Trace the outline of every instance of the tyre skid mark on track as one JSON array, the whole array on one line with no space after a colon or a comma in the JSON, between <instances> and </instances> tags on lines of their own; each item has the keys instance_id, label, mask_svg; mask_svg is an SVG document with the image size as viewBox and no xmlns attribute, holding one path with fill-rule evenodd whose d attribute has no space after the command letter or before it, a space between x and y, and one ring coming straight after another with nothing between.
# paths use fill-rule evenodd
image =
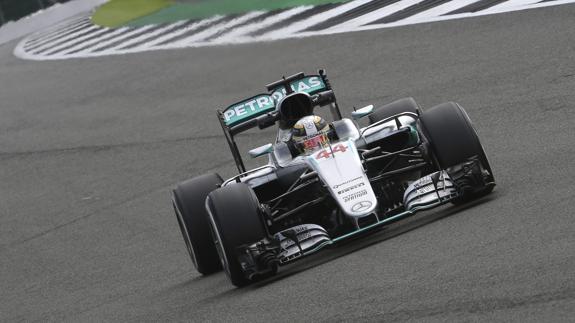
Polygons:
<instances>
[{"instance_id":1,"label":"tyre skid mark on track","mask_svg":"<svg viewBox=\"0 0 575 323\"><path fill-rule=\"evenodd\" d=\"M61 223L37 233L16 241L10 242L0 246L0 251L16 247L18 246L45 236L60 229L64 228L103 212L112 210L118 207L151 194L162 191L169 191L173 186L173 181L169 181L146 190L130 196L116 202L102 206L96 210L87 213L83 215ZM234 159L229 159L213 165L211 168L198 170L199 173L207 173L232 164L234 163ZM59 215L68 211L62 211L55 215ZM88 205L93 205L98 203L94 201Z\"/></svg>"},{"instance_id":2,"label":"tyre skid mark on track","mask_svg":"<svg viewBox=\"0 0 575 323\"><path fill-rule=\"evenodd\" d=\"M221 139L223 135L209 135L205 136L189 137L155 141L132 143L126 143L102 145L83 146L63 148L56 148L43 150L27 151L0 152L0 160L40 155L45 154L59 154L70 153L93 152L134 147L149 146L164 144L169 143L188 142L217 139ZM261 137L261 133L246 133L239 136L239 138L244 137Z\"/></svg>"},{"instance_id":3,"label":"tyre skid mark on track","mask_svg":"<svg viewBox=\"0 0 575 323\"><path fill-rule=\"evenodd\" d=\"M521 296L509 297L495 297L487 299L479 299L471 301L460 302L456 300L447 304L443 304L436 306L427 306L423 305L415 309L399 309L378 315L360 316L349 317L339 320L334 318L334 321L367 320L387 322L430 318L436 316L449 314L466 313L477 314L494 312L494 311L518 308L561 301L575 300L575 288L568 287L559 290Z\"/></svg>"}]
</instances>

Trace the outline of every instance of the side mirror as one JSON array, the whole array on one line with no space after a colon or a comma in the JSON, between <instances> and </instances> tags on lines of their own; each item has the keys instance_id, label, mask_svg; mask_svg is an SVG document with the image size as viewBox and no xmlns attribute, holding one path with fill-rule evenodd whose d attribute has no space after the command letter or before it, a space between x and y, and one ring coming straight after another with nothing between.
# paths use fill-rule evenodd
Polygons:
<instances>
[{"instance_id":1,"label":"side mirror","mask_svg":"<svg viewBox=\"0 0 575 323\"><path fill-rule=\"evenodd\" d=\"M273 145L270 143L267 144L256 148L255 148L249 151L248 154L253 158L254 158L272 153L273 151Z\"/></svg>"},{"instance_id":2,"label":"side mirror","mask_svg":"<svg viewBox=\"0 0 575 323\"><path fill-rule=\"evenodd\" d=\"M352 112L352 118L355 120L357 120L370 114L374 111L374 107L373 105L369 105L367 106Z\"/></svg>"}]
</instances>

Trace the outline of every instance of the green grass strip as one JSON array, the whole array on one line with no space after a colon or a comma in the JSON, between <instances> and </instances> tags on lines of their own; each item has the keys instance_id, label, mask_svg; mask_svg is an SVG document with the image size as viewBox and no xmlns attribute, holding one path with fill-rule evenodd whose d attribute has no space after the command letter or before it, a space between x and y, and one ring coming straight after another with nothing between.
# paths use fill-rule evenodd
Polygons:
<instances>
[{"instance_id":1,"label":"green grass strip","mask_svg":"<svg viewBox=\"0 0 575 323\"><path fill-rule=\"evenodd\" d=\"M236 14L258 10L272 10L288 8L306 5L318 5L330 3L335 3L346 2L350 0L196 0L195 3L181 3L172 5L147 16L132 21L127 25L134 26L140 26L152 24L171 22L188 19L200 19L209 17L220 14Z\"/></svg>"},{"instance_id":2,"label":"green grass strip","mask_svg":"<svg viewBox=\"0 0 575 323\"><path fill-rule=\"evenodd\" d=\"M117 27L125 25L129 22L142 17L149 15L173 4L173 0L111 0L98 8L92 18L92 20L95 24L108 27Z\"/></svg>"}]
</instances>

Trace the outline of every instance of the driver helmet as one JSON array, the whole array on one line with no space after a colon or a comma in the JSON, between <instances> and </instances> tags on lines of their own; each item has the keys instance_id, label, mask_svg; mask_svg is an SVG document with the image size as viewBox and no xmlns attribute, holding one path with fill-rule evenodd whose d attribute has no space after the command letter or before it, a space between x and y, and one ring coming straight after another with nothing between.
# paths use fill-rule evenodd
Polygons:
<instances>
[{"instance_id":1,"label":"driver helmet","mask_svg":"<svg viewBox=\"0 0 575 323\"><path fill-rule=\"evenodd\" d=\"M315 115L311 115L302 118L296 122L292 129L292 141L294 144L296 149L301 153L308 154L314 151L319 147L325 147L329 141L327 133L328 133L329 127L328 123L322 118Z\"/></svg>"}]
</instances>

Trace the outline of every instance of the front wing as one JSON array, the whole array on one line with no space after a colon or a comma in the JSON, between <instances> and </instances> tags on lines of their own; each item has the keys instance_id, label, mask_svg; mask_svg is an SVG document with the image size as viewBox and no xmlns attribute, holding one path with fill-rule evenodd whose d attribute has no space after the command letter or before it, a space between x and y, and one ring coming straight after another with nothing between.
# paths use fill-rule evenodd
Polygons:
<instances>
[{"instance_id":1,"label":"front wing","mask_svg":"<svg viewBox=\"0 0 575 323\"><path fill-rule=\"evenodd\" d=\"M281 250L278 256L280 265L286 264L293 261L316 252L327 246L334 244L342 240L352 237L369 230L398 220L414 214L419 211L429 209L446 203L458 197L458 192L452 180L446 171L440 171L421 178L409 185L404 194L404 211L391 217L381 218L375 212L369 215L374 218L371 224L360 227L359 226L353 231L337 237L330 237L328 233L321 226L314 224L304 224L279 232L274 235L274 239L280 242Z\"/></svg>"}]
</instances>

